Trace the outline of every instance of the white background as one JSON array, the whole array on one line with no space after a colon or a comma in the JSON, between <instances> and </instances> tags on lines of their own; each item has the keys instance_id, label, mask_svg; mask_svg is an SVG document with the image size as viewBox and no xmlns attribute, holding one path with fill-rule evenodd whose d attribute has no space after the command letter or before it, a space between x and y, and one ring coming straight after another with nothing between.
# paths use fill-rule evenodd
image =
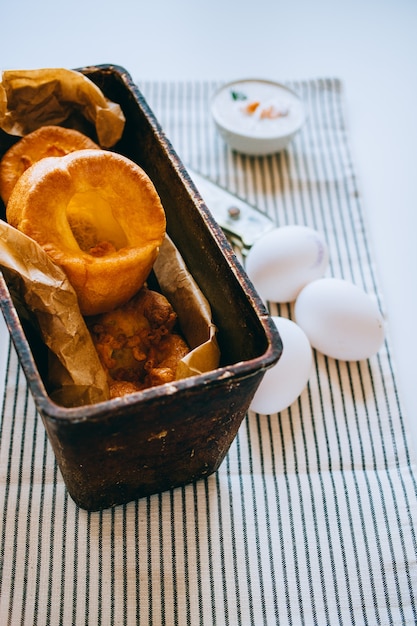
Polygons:
<instances>
[{"instance_id":1,"label":"white background","mask_svg":"<svg viewBox=\"0 0 417 626\"><path fill-rule=\"evenodd\" d=\"M41 67L76 67L106 63L124 66L135 79L230 79L251 76L281 80L338 77L344 81L351 146L386 310L388 330L391 337L400 393L417 451L417 375L415 361L417 350L417 307L416 284L417 262L417 0L255 0L193 0L112 1L102 0L63 2L52 0L1 2L0 21L0 69L25 69ZM5 330L2 323L0 338L0 360L4 360Z\"/></svg>"}]
</instances>

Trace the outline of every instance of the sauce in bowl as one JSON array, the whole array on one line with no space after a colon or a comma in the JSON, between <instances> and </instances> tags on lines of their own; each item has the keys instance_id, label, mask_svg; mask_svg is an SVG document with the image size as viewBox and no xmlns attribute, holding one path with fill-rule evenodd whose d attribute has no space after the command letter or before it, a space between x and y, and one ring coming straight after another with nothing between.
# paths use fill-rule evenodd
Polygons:
<instances>
[{"instance_id":1,"label":"sauce in bowl","mask_svg":"<svg viewBox=\"0 0 417 626\"><path fill-rule=\"evenodd\" d=\"M215 122L223 137L233 149L250 154L265 154L282 150L301 127L305 118L304 108L302 102L295 92L283 85L272 81L253 79L248 79L225 84L215 95L212 102L212 114Z\"/></svg>"}]
</instances>

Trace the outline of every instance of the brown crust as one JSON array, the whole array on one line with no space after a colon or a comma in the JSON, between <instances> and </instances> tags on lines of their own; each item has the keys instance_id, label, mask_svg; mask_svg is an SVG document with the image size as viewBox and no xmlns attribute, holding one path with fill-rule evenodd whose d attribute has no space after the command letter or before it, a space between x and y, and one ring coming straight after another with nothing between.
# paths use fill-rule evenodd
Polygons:
<instances>
[{"instance_id":1,"label":"brown crust","mask_svg":"<svg viewBox=\"0 0 417 626\"><path fill-rule=\"evenodd\" d=\"M120 396L175 380L178 363L190 350L184 339L174 331L177 316L170 303L162 294L143 287L129 302L113 311L88 319L88 326L99 357L104 369L107 373L111 398Z\"/></svg>"},{"instance_id":2,"label":"brown crust","mask_svg":"<svg viewBox=\"0 0 417 626\"><path fill-rule=\"evenodd\" d=\"M45 158L32 165L18 180L8 202L6 214L9 223L36 241L66 273L78 296L81 312L85 315L93 315L111 310L125 303L143 286L153 265L165 234L165 213L156 190L146 173L136 164L120 154L102 150L80 150L61 157Z\"/></svg>"},{"instance_id":3,"label":"brown crust","mask_svg":"<svg viewBox=\"0 0 417 626\"><path fill-rule=\"evenodd\" d=\"M26 169L42 158L56 156L62 156L81 149L101 149L98 145L87 136L78 131L57 126L44 126L23 137L12 146L4 155L0 163L0 195L6 205L17 181Z\"/></svg>"}]
</instances>

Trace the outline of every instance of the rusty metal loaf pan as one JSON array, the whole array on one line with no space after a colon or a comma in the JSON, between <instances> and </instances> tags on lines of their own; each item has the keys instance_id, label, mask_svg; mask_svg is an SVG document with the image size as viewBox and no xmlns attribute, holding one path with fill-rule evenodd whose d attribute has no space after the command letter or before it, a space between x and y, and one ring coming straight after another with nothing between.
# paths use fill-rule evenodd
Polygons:
<instances>
[{"instance_id":1,"label":"rusty metal loaf pan","mask_svg":"<svg viewBox=\"0 0 417 626\"><path fill-rule=\"evenodd\" d=\"M152 112L125 69L113 65L101 65L79 69L99 86L107 97L120 104L126 117L126 125L122 139L114 148L142 166L154 182L166 211L168 232L211 306L221 351L220 367L208 373L146 390L140 393L98 404L68 409L54 404L48 396L45 372L46 364L46 349L19 318L3 276L0 281L1 307L37 408L41 416L69 494L80 507L89 510L99 510L192 482L216 471L227 453L266 369L276 362L282 350L281 341L274 325L220 229L214 220ZM10 138L3 134L0 138L0 156L10 146Z\"/></svg>"}]
</instances>

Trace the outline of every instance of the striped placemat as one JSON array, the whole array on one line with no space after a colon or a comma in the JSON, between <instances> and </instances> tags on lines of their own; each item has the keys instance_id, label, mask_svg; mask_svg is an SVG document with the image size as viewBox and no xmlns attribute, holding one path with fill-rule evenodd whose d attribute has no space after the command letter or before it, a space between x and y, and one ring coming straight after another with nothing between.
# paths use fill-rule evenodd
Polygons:
<instances>
[{"instance_id":1,"label":"striped placemat","mask_svg":"<svg viewBox=\"0 0 417 626\"><path fill-rule=\"evenodd\" d=\"M0 342L7 351L7 368L0 431L0 624L17 625L263 625L393 625L417 623L417 494L415 469L396 387L388 340L375 358L357 363L342 363L314 353L315 371L305 392L287 411L268 416L249 413L218 473L197 483L94 514L78 509L67 494L14 351L5 335ZM308 122L285 153L259 159L230 153L216 133L209 116L209 100L217 82L140 82L140 87L183 161L256 205L280 224L303 223L322 231L330 247L330 275L350 279L375 296L384 310L366 231L363 208L347 137L342 84L336 78L292 83L307 104ZM270 304L271 313L292 317L291 306Z\"/></svg>"}]
</instances>

